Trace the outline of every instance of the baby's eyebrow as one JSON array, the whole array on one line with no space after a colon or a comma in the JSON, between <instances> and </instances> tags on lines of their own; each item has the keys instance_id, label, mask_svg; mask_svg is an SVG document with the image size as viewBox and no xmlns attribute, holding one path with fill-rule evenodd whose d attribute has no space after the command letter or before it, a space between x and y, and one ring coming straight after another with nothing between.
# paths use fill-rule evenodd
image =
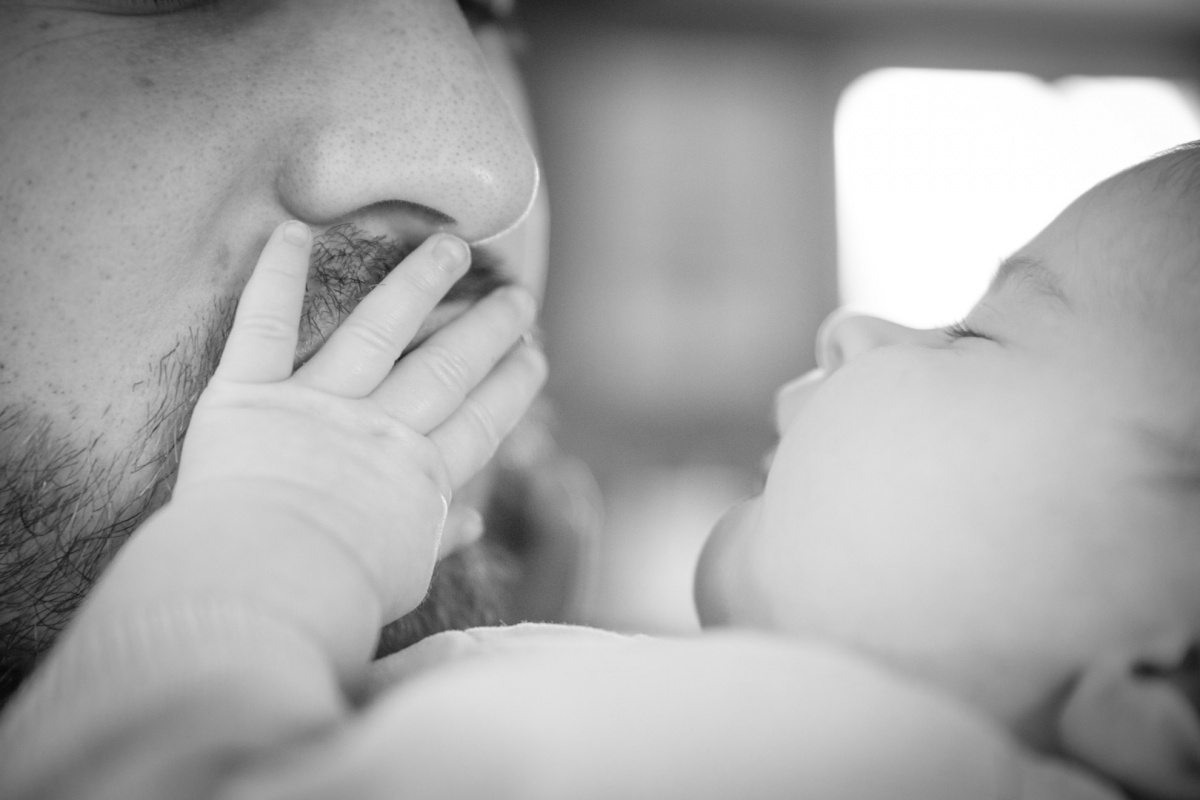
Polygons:
<instances>
[{"instance_id":1,"label":"baby's eyebrow","mask_svg":"<svg viewBox=\"0 0 1200 800\"><path fill-rule=\"evenodd\" d=\"M998 292L1007 285L1015 283L1028 286L1040 294L1051 298L1066 306L1068 302L1059 277L1046 268L1042 261L1032 256L1017 254L1004 259L993 278L989 288L989 293Z\"/></svg>"}]
</instances>

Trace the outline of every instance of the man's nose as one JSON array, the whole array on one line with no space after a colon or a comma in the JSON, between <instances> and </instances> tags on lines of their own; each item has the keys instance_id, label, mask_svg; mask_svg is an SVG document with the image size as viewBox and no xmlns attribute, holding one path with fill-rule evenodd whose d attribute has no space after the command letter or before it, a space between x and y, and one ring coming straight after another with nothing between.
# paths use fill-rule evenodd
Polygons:
<instances>
[{"instance_id":1,"label":"man's nose","mask_svg":"<svg viewBox=\"0 0 1200 800\"><path fill-rule=\"evenodd\" d=\"M930 331L914 329L876 317L842 310L838 310L825 319L818 332L816 344L816 361L826 375L831 374L842 366L863 353L885 346L907 342L916 343L929 336Z\"/></svg>"},{"instance_id":2,"label":"man's nose","mask_svg":"<svg viewBox=\"0 0 1200 800\"><path fill-rule=\"evenodd\" d=\"M290 214L318 226L369 218L375 228L398 237L443 228L475 243L514 226L530 208L539 175L533 151L514 114L490 76L474 38L454 3L437 0L357 0L337 3L301 1L286 23L295 28L290 54L279 67L293 72L285 82L291 96L277 99L292 106L277 184L280 198Z\"/></svg>"}]
</instances>

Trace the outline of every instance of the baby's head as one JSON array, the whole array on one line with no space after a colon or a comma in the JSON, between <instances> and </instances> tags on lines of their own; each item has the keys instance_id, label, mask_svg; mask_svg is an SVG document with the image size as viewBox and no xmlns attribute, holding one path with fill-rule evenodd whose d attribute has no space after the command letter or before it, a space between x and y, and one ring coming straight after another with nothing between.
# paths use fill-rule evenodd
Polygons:
<instances>
[{"instance_id":1,"label":"baby's head","mask_svg":"<svg viewBox=\"0 0 1200 800\"><path fill-rule=\"evenodd\" d=\"M959 327L917 331L872 318L836 315L825 324L816 347L820 369L780 390L776 415L781 438L763 494L726 514L705 548L697 578L697 602L705 624L742 624L833 640L968 699L1039 750L1071 753L1157 797L1174 797L1172 786L1200 790L1200 723L1167 676L1200 639L1200 148L1188 145L1126 171L1084 194L1001 268L985 296Z\"/></svg>"}]
</instances>

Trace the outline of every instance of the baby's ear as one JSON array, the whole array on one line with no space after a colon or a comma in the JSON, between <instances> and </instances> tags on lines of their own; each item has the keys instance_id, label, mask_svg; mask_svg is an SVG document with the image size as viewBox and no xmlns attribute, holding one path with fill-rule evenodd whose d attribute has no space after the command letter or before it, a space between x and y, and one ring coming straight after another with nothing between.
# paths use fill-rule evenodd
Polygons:
<instances>
[{"instance_id":1,"label":"baby's ear","mask_svg":"<svg viewBox=\"0 0 1200 800\"><path fill-rule=\"evenodd\" d=\"M1186 648L1176 648L1174 654L1146 653L1100 657L1090 664L1070 691L1059 719L1059 736L1067 753L1149 800L1185 800L1200 798L1200 652L1194 642Z\"/></svg>"}]
</instances>

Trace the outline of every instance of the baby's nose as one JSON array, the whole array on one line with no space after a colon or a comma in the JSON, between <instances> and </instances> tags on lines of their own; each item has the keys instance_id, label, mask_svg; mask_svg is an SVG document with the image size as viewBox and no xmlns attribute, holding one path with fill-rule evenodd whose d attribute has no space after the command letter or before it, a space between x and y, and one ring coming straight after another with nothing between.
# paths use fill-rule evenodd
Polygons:
<instances>
[{"instance_id":1,"label":"baby's nose","mask_svg":"<svg viewBox=\"0 0 1200 800\"><path fill-rule=\"evenodd\" d=\"M872 316L839 309L826 318L818 331L816 345L816 361L825 374L830 374L859 355L877 348L909 341L915 341L925 332Z\"/></svg>"}]
</instances>

